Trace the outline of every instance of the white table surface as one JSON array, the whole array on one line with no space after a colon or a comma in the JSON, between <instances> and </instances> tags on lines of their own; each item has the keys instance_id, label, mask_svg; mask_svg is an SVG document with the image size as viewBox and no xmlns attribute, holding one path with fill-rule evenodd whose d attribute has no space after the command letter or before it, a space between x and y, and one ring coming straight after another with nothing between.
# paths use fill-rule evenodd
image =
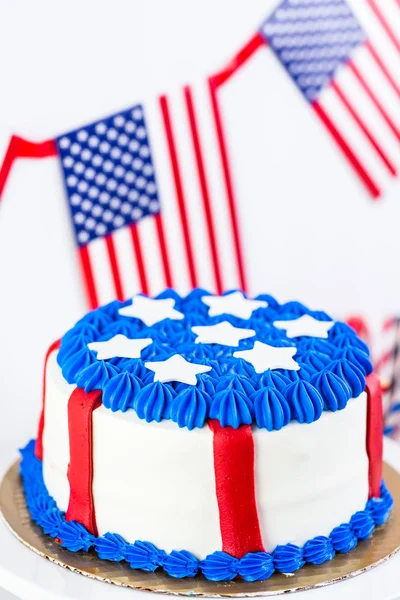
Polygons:
<instances>
[{"instance_id":1,"label":"white table surface","mask_svg":"<svg viewBox=\"0 0 400 600\"><path fill-rule=\"evenodd\" d=\"M0 586L7 591L0 590L0 600L15 600L10 593L23 600L121 600L126 599L135 600L143 600L143 592L118 587L89 579L55 565L32 552L18 541L1 521L0 526ZM299 593L299 600L362 600L398 600L400 596L400 552L387 562L363 574L348 580L322 588ZM385 460L400 472L400 446L390 440L385 440ZM16 458L15 450L0 445L0 476Z\"/></svg>"},{"instance_id":2,"label":"white table surface","mask_svg":"<svg viewBox=\"0 0 400 600\"><path fill-rule=\"evenodd\" d=\"M3 589L0 589L0 600L17 600L17 597L9 592Z\"/></svg>"}]
</instances>

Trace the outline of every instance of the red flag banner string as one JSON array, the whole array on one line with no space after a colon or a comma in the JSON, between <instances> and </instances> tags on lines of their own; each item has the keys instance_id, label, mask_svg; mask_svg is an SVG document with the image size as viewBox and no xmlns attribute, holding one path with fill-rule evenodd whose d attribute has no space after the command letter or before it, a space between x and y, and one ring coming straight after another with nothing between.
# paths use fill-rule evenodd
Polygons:
<instances>
[{"instance_id":1,"label":"red flag banner string","mask_svg":"<svg viewBox=\"0 0 400 600\"><path fill-rule=\"evenodd\" d=\"M13 135L10 140L3 162L0 168L0 201L14 161L19 158L44 158L57 156L58 152L56 144L54 140L48 140L41 142L34 142L26 140L18 136Z\"/></svg>"}]
</instances>

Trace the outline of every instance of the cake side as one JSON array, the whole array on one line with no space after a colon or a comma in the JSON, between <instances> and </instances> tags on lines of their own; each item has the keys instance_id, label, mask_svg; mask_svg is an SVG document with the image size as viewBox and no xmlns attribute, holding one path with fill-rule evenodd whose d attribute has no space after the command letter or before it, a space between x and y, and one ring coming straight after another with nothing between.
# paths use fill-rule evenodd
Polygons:
<instances>
[{"instance_id":1,"label":"cake side","mask_svg":"<svg viewBox=\"0 0 400 600\"><path fill-rule=\"evenodd\" d=\"M134 410L113 413L102 406L93 412L93 498L99 535L103 535L109 531L120 534L125 540L132 543L137 539L145 539L169 552L175 549L187 549L200 559L222 548L213 458L213 435L208 426L190 431L185 428L178 428L170 421L148 423L138 418ZM277 545L291 542L301 546L317 535L328 535L338 523L347 522L355 512L364 508L368 498L368 458L365 445L366 431L366 392L351 400L344 411L324 412L319 420L309 425L293 422L282 430L269 432L253 427L256 501L264 548L271 552ZM45 484L61 510L68 509L69 487L67 474L69 461L68 401L74 387L64 381L55 352L49 356L47 367L46 403L43 467Z\"/></svg>"}]
</instances>

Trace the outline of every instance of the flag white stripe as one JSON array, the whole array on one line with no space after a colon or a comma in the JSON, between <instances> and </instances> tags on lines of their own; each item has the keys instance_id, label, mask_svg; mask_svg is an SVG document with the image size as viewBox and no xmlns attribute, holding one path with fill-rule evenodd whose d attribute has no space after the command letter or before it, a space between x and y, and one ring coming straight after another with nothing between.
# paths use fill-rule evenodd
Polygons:
<instances>
[{"instance_id":1,"label":"flag white stripe","mask_svg":"<svg viewBox=\"0 0 400 600\"><path fill-rule=\"evenodd\" d=\"M96 288L99 306L105 304L115 299L116 295L111 266L108 252L105 240L104 238L98 238L90 242L87 247L89 258L91 265Z\"/></svg>"},{"instance_id":2,"label":"flag white stripe","mask_svg":"<svg viewBox=\"0 0 400 600\"><path fill-rule=\"evenodd\" d=\"M400 130L400 99L396 94L387 79L369 53L365 47L362 47L355 52L354 61L365 79L368 81L375 94L387 111L390 117ZM400 62L399 67L400 70Z\"/></svg>"},{"instance_id":3,"label":"flag white stripe","mask_svg":"<svg viewBox=\"0 0 400 600\"><path fill-rule=\"evenodd\" d=\"M337 77L338 82L351 100L352 104L356 107L357 112L385 153L385 154L394 166L399 166L400 150L400 146L399 142L394 135L366 92L349 68L345 68L340 70Z\"/></svg>"},{"instance_id":4,"label":"flag white stripe","mask_svg":"<svg viewBox=\"0 0 400 600\"><path fill-rule=\"evenodd\" d=\"M395 0L382 0L378 1L378 5L381 11L392 30L395 37L400 44L400 9Z\"/></svg>"},{"instance_id":5,"label":"flag white stripe","mask_svg":"<svg viewBox=\"0 0 400 600\"><path fill-rule=\"evenodd\" d=\"M142 219L137 223L137 227L142 253L144 268L146 273L149 290L149 295L156 295L162 291L165 287L165 281L164 270L161 256L157 230L154 217L149 216Z\"/></svg>"},{"instance_id":6,"label":"flag white stripe","mask_svg":"<svg viewBox=\"0 0 400 600\"><path fill-rule=\"evenodd\" d=\"M376 153L374 149L351 115L341 101L332 87L328 87L322 93L319 100L320 105L324 109L354 153L364 168L376 183L380 189L383 189L389 177L387 169L382 163L380 158Z\"/></svg>"},{"instance_id":7,"label":"flag white stripe","mask_svg":"<svg viewBox=\"0 0 400 600\"><path fill-rule=\"evenodd\" d=\"M217 252L221 268L222 284L224 290L238 288L240 279L237 267L236 254L227 195L224 180L221 156L219 150L219 145L213 118L210 94L207 81L202 81L192 87L198 122L199 134L203 151L203 158L209 187L212 215L216 234ZM221 87L220 94L223 91Z\"/></svg>"},{"instance_id":8,"label":"flag white stripe","mask_svg":"<svg viewBox=\"0 0 400 600\"><path fill-rule=\"evenodd\" d=\"M369 39L380 56L395 82L400 86L400 79L399 56L395 48L370 7L364 2L356 2L352 7L364 28L367 33Z\"/></svg>"},{"instance_id":9,"label":"flag white stripe","mask_svg":"<svg viewBox=\"0 0 400 600\"><path fill-rule=\"evenodd\" d=\"M158 98L146 103L145 108L146 124L148 129L157 184L161 205L161 211L163 216L165 236L168 255L170 260L171 271L173 284L178 293L186 293L190 288L188 269L182 230L169 158L169 152L164 132L164 126L160 110Z\"/></svg>"},{"instance_id":10,"label":"flag white stripe","mask_svg":"<svg viewBox=\"0 0 400 600\"><path fill-rule=\"evenodd\" d=\"M197 281L199 286L215 292L215 281L213 275L213 270L202 198L197 169L190 126L183 87L168 94L170 112L181 173L185 204L188 222L190 239L192 244Z\"/></svg>"},{"instance_id":11,"label":"flag white stripe","mask_svg":"<svg viewBox=\"0 0 400 600\"><path fill-rule=\"evenodd\" d=\"M129 227L123 227L113 233L113 237L116 251L118 265L121 278L124 295L124 298L128 298L141 291L141 286L139 276L137 269L137 262L132 241Z\"/></svg>"}]
</instances>

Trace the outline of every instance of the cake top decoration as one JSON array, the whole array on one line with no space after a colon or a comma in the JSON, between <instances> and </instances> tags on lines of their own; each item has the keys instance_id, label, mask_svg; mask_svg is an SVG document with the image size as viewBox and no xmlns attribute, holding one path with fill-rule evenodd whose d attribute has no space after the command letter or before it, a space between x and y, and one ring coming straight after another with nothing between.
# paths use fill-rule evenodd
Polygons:
<instances>
[{"instance_id":1,"label":"cake top decoration","mask_svg":"<svg viewBox=\"0 0 400 600\"><path fill-rule=\"evenodd\" d=\"M252 364L257 374L258 373L263 373L268 370L278 369L297 370L301 368L293 358L297 351L297 347L279 347L271 346L263 342L255 341L253 348L248 350L238 351L233 354L234 357L243 359Z\"/></svg>"},{"instance_id":2,"label":"cake top decoration","mask_svg":"<svg viewBox=\"0 0 400 600\"><path fill-rule=\"evenodd\" d=\"M170 298L164 299L154 299L140 295L136 295L132 300L131 304L125 306L118 311L120 315L124 316L137 318L143 321L147 326L151 326L165 319L180 320L184 318L184 315L175 309L175 300Z\"/></svg>"},{"instance_id":3,"label":"cake top decoration","mask_svg":"<svg viewBox=\"0 0 400 600\"><path fill-rule=\"evenodd\" d=\"M358 397L365 388L367 375L372 371L368 347L347 324L333 321L326 313L309 309L299 302L280 304L269 294L250 299L237 290L216 297L201 289L196 289L183 298L173 290L166 290L154 299L139 294L125 302L115 301L89 313L63 336L57 358L65 380L89 392L96 388L102 390L103 405L113 411L135 410L138 416L146 421L172 419L180 427L201 427L210 419L216 419L224 426L238 427L248 422L267 430L284 428L292 420L309 423L320 418L322 410L344 410L349 399Z\"/></svg>"},{"instance_id":4,"label":"cake top decoration","mask_svg":"<svg viewBox=\"0 0 400 600\"><path fill-rule=\"evenodd\" d=\"M183 356L176 354L163 361L153 361L145 362L145 367L155 373L154 381L159 381L163 383L172 382L179 382L191 385L196 385L197 383L196 375L211 371L211 367L196 363L188 362Z\"/></svg>"},{"instance_id":5,"label":"cake top decoration","mask_svg":"<svg viewBox=\"0 0 400 600\"><path fill-rule=\"evenodd\" d=\"M195 343L217 343L221 345L236 347L238 346L240 341L249 338L254 337L257 333L252 329L234 327L229 321L223 321L214 325L195 326L190 329L198 336L195 341Z\"/></svg>"},{"instance_id":6,"label":"cake top decoration","mask_svg":"<svg viewBox=\"0 0 400 600\"><path fill-rule=\"evenodd\" d=\"M150 338L144 338L130 339L122 334L117 334L110 339L105 341L92 342L88 343L88 348L97 352L97 360L104 360L117 357L124 358L139 358L143 349L150 345L154 341Z\"/></svg>"},{"instance_id":7,"label":"cake top decoration","mask_svg":"<svg viewBox=\"0 0 400 600\"><path fill-rule=\"evenodd\" d=\"M278 328L286 330L286 335L290 338L302 336L328 338L328 331L334 326L334 321L321 321L309 315L305 314L295 319L291 320L274 321L274 326Z\"/></svg>"},{"instance_id":8,"label":"cake top decoration","mask_svg":"<svg viewBox=\"0 0 400 600\"><path fill-rule=\"evenodd\" d=\"M266 301L260 301L247 299L242 292L236 291L227 295L217 296L205 296L200 299L209 307L208 315L211 317L217 316L225 314L248 320L251 317L253 312L259 308L266 308L268 305Z\"/></svg>"}]
</instances>

